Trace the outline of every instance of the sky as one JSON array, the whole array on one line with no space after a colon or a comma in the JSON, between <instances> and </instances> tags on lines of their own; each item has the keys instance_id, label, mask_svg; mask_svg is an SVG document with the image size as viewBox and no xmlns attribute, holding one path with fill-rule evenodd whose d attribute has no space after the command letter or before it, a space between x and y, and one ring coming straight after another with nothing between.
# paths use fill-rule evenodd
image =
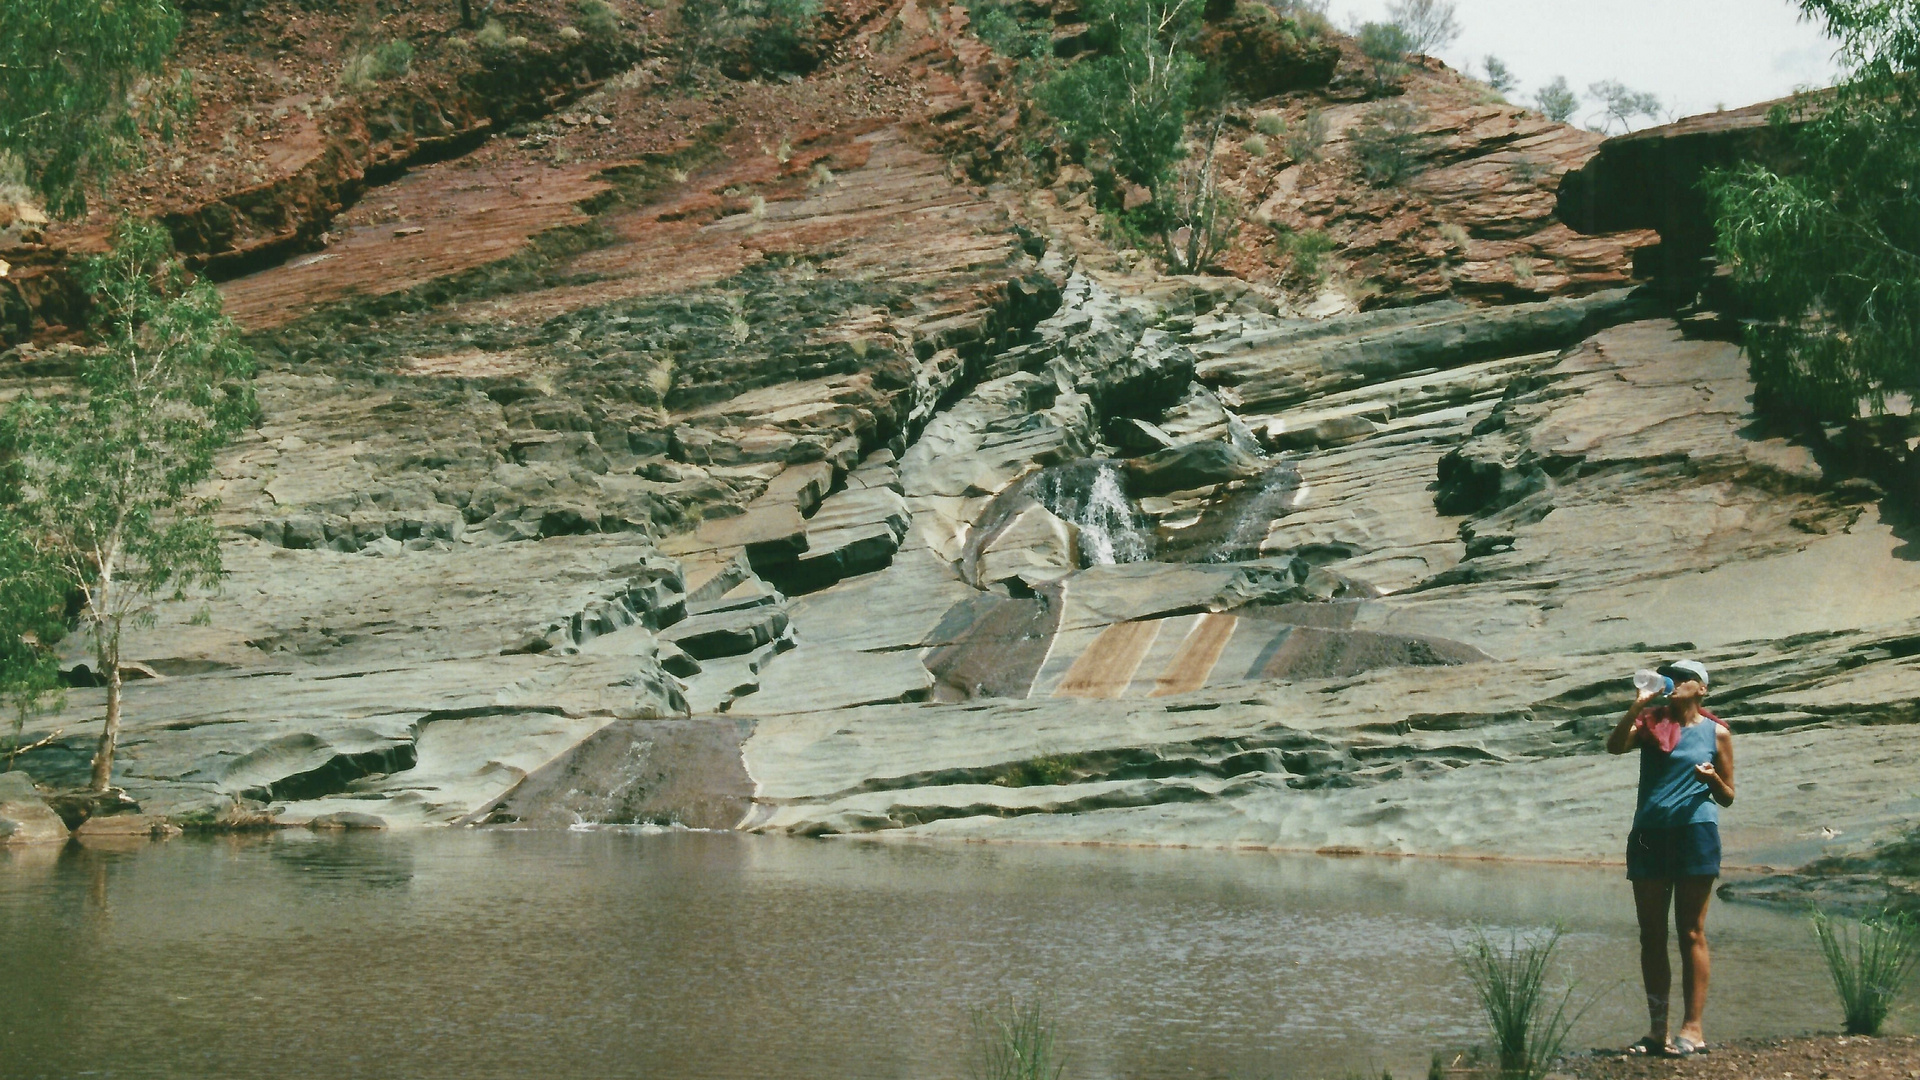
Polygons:
<instances>
[{"instance_id":1,"label":"sky","mask_svg":"<svg viewBox=\"0 0 1920 1080\"><path fill-rule=\"evenodd\" d=\"M1520 86L1510 99L1530 102L1536 89L1559 74L1584 98L1575 122L1599 119L1585 93L1590 83L1613 78L1633 89L1655 93L1672 118L1781 97L1800 87L1830 85L1835 78L1834 45L1815 25L1799 20L1800 6L1787 0L1456 0L1456 18L1463 32L1457 41L1437 53L1450 66L1482 76L1481 58L1490 53L1499 57L1518 77ZM1331 0L1328 13L1337 25L1384 18L1388 0Z\"/></svg>"}]
</instances>

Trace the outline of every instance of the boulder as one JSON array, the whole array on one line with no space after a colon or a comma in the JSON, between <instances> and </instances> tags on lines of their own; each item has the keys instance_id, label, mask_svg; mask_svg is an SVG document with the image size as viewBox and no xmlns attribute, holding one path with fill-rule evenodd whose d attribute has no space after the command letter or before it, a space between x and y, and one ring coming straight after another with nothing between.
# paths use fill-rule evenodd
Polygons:
<instances>
[{"instance_id":1,"label":"boulder","mask_svg":"<svg viewBox=\"0 0 1920 1080\"><path fill-rule=\"evenodd\" d=\"M68 839L68 828L61 818L42 798L27 774L15 771L0 774L0 846L18 846L63 843Z\"/></svg>"},{"instance_id":2,"label":"boulder","mask_svg":"<svg viewBox=\"0 0 1920 1080\"><path fill-rule=\"evenodd\" d=\"M387 822L378 816L354 811L338 811L319 815L309 821L307 827L313 831L380 831L388 828Z\"/></svg>"},{"instance_id":3,"label":"boulder","mask_svg":"<svg viewBox=\"0 0 1920 1080\"><path fill-rule=\"evenodd\" d=\"M807 549L807 523L797 506L790 504L762 504L750 508L742 515L704 522L696 535L698 542L717 549L743 547L750 562L756 569L791 562Z\"/></svg>"},{"instance_id":4,"label":"boulder","mask_svg":"<svg viewBox=\"0 0 1920 1080\"><path fill-rule=\"evenodd\" d=\"M1032 503L1017 512L979 553L974 567L976 583L983 586L1016 579L1030 586L1038 582L1056 580L1078 569L1080 562L1079 529L1036 503Z\"/></svg>"},{"instance_id":5,"label":"boulder","mask_svg":"<svg viewBox=\"0 0 1920 1080\"><path fill-rule=\"evenodd\" d=\"M1199 442L1174 447L1128 461L1126 466L1130 491L1136 495L1162 495L1170 492L1196 489L1255 477L1266 471L1267 463L1245 451L1226 442Z\"/></svg>"},{"instance_id":6,"label":"boulder","mask_svg":"<svg viewBox=\"0 0 1920 1080\"><path fill-rule=\"evenodd\" d=\"M1693 116L1608 139L1590 160L1561 179L1556 200L1556 216L1574 229L1589 235L1635 229L1657 229L1661 244L1636 256L1636 267L1643 273L1691 281L1704 276L1701 262L1712 255L1714 214L1699 181L1706 170L1756 162L1779 168L1792 160L1789 138L1769 122L1774 107L1791 103L1789 98Z\"/></svg>"}]
</instances>

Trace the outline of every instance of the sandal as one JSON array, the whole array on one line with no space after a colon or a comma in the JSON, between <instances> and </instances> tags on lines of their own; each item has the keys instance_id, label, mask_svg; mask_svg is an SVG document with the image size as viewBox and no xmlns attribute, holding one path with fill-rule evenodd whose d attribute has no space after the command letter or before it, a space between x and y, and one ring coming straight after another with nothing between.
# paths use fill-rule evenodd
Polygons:
<instances>
[{"instance_id":1,"label":"sandal","mask_svg":"<svg viewBox=\"0 0 1920 1080\"><path fill-rule=\"evenodd\" d=\"M1673 1041L1674 1050L1678 1057L1687 1057L1697 1055L1705 1055L1711 1052L1710 1048L1704 1040L1696 1040L1683 1035L1676 1037Z\"/></svg>"},{"instance_id":2,"label":"sandal","mask_svg":"<svg viewBox=\"0 0 1920 1080\"><path fill-rule=\"evenodd\" d=\"M1670 1043L1659 1043L1649 1034L1628 1047L1624 1052L1627 1056L1636 1056L1665 1058L1681 1056L1676 1047Z\"/></svg>"}]
</instances>

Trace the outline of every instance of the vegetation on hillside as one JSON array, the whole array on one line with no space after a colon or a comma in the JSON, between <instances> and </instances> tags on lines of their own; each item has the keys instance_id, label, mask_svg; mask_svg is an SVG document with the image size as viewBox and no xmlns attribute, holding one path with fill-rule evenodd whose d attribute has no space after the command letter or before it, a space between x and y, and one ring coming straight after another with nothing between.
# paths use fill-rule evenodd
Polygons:
<instances>
[{"instance_id":1,"label":"vegetation on hillside","mask_svg":"<svg viewBox=\"0 0 1920 1080\"><path fill-rule=\"evenodd\" d=\"M1746 343L1759 396L1772 407L1825 419L1845 419L1883 410L1891 394L1920 389L1920 187L1920 80L1920 0L1800 0L1807 14L1840 43L1848 74L1829 100L1805 96L1774 110L1773 123L1799 164L1791 173L1756 163L1710 174L1706 183L1715 208L1718 255L1748 303L1764 317L1747 328Z\"/></svg>"},{"instance_id":2,"label":"vegetation on hillside","mask_svg":"<svg viewBox=\"0 0 1920 1080\"><path fill-rule=\"evenodd\" d=\"M76 216L85 211L88 196L135 161L143 131L169 132L175 112L191 105L189 81L156 82L180 30L180 16L166 0L125 0L107 5L93 0L35 0L0 4L0 171L15 171L55 215Z\"/></svg>"}]
</instances>

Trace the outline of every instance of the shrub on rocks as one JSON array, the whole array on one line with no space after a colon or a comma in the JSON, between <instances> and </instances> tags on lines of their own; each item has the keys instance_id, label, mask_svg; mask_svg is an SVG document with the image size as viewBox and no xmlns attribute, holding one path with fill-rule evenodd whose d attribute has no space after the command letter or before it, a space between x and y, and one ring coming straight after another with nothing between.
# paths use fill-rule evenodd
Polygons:
<instances>
[{"instance_id":1,"label":"shrub on rocks","mask_svg":"<svg viewBox=\"0 0 1920 1080\"><path fill-rule=\"evenodd\" d=\"M1360 176L1374 186L1387 187L1399 185L1421 169L1431 136L1421 129L1427 116L1416 107L1401 103L1390 103L1373 107L1363 114L1361 121L1348 135Z\"/></svg>"}]
</instances>

